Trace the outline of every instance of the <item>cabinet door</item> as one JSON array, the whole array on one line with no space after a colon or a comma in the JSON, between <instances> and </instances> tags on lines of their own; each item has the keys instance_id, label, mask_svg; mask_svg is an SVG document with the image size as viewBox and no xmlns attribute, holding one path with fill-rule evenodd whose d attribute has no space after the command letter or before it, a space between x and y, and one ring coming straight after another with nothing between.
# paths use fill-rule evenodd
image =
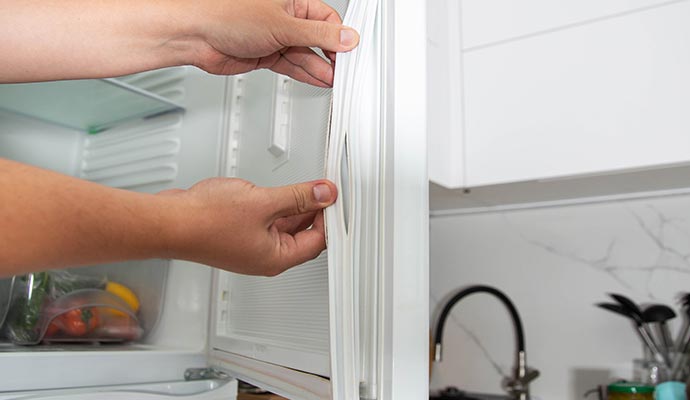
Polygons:
<instances>
[{"instance_id":1,"label":"cabinet door","mask_svg":"<svg viewBox=\"0 0 690 400\"><path fill-rule=\"evenodd\" d=\"M438 147L431 150L430 179L446 187L470 187L596 174L604 174L690 163L690 140L685 133L690 127L690 118L682 106L690 100L690 79L685 71L690 67L690 27L686 22L690 14L690 6L683 2L631 1L597 2L578 2L564 8L539 1L514 2L465 0L449 12L435 11L441 27L430 28L430 66L443 56L456 66L445 74L429 74L430 115L435 114L437 123L430 119L430 142ZM454 45L449 48L450 39L443 40L443 30L459 36ZM451 105L433 104L435 98L450 99ZM510 10L511 22L506 24L506 10Z\"/></svg>"},{"instance_id":2,"label":"cabinet door","mask_svg":"<svg viewBox=\"0 0 690 400\"><path fill-rule=\"evenodd\" d=\"M690 100L690 54L687 50L690 45L690 4L679 3L467 53L464 58L466 186L475 186L654 167L690 161L690 116L684 107Z\"/></svg>"},{"instance_id":3,"label":"cabinet door","mask_svg":"<svg viewBox=\"0 0 690 400\"><path fill-rule=\"evenodd\" d=\"M372 0L353 3L344 22L361 31L363 46L349 55L338 55L337 77L341 77L338 89L349 93L334 100L333 122L345 114L337 103L357 104L364 95L373 105L367 115L377 122L369 126L355 113L350 115L351 129L381 145L369 153L351 147L349 159L363 158L377 167L360 171L352 161L349 179L337 179L340 196L335 208L367 209L376 220L349 218L349 240L329 236L329 253L272 278L242 276L222 271L214 272L210 334L209 362L229 374L290 398L350 400L354 398L417 399L427 396L428 285L427 270L427 185L424 125L424 81L408 86L407 81L424 73L423 59L414 60L414 51L424 51L424 23L418 17L424 6L422 1L400 3ZM226 170L261 185L280 185L323 177L331 97L330 91L310 87L262 70L232 79L228 95L229 107L228 130L239 134L227 141ZM376 228L376 235L355 235L354 226L361 224ZM356 248L369 248L366 263L352 262ZM352 182L362 182L374 177L381 180L366 192ZM343 217L328 218L329 232ZM366 64L365 68L346 67L350 64ZM394 70L391 65L408 65Z\"/></svg>"}]
</instances>

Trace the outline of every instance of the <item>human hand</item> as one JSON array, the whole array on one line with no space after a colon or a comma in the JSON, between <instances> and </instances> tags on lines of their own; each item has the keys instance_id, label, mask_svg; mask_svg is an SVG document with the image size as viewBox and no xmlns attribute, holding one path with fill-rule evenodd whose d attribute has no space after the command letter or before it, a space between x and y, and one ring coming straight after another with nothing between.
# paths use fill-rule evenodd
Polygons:
<instances>
[{"instance_id":1,"label":"human hand","mask_svg":"<svg viewBox=\"0 0 690 400\"><path fill-rule=\"evenodd\" d=\"M166 226L172 226L172 233L168 248L170 258L193 261L243 274L274 276L292 267L317 257L326 248L323 215L321 210L334 202L337 195L337 189L331 181L322 180L275 188L259 187L241 179L225 178L213 178L199 182L188 190L174 190L162 192L158 195L168 200L168 206L172 214Z\"/></svg>"},{"instance_id":2,"label":"human hand","mask_svg":"<svg viewBox=\"0 0 690 400\"><path fill-rule=\"evenodd\" d=\"M194 6L203 44L198 46L193 64L213 74L238 74L256 69L267 68L306 83L322 87L331 87L333 79L333 67L308 47L320 47L331 60L335 59L334 52L349 51L358 44L359 36L352 28L343 26L338 13L320 0L235 0L231 2L224 0L209 0Z\"/></svg>"}]
</instances>

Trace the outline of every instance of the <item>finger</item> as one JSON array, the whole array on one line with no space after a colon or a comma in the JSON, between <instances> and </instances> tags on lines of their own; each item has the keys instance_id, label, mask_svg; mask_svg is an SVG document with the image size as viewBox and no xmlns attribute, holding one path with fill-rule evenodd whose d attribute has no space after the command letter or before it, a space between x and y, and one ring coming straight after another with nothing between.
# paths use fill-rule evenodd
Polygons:
<instances>
[{"instance_id":1,"label":"finger","mask_svg":"<svg viewBox=\"0 0 690 400\"><path fill-rule=\"evenodd\" d=\"M285 232L293 235L297 233L310 227L314 222L314 220L318 211L314 211L309 213L280 218L275 221L273 225L280 232Z\"/></svg>"},{"instance_id":2,"label":"finger","mask_svg":"<svg viewBox=\"0 0 690 400\"><path fill-rule=\"evenodd\" d=\"M295 4L296 9L295 14L296 17L320 21L326 21L335 24L341 25L342 21L337 11L322 1L320 0L308 0L304 1L296 1ZM329 51L324 51L325 56L332 61L335 61L335 52Z\"/></svg>"},{"instance_id":3,"label":"finger","mask_svg":"<svg viewBox=\"0 0 690 400\"><path fill-rule=\"evenodd\" d=\"M336 10L327 4L320 0L306 0L307 8L306 16L296 15L294 16L319 21L325 21L334 24L342 25L343 22ZM323 54L332 61L335 61L335 52L331 51L325 50Z\"/></svg>"},{"instance_id":4,"label":"finger","mask_svg":"<svg viewBox=\"0 0 690 400\"><path fill-rule=\"evenodd\" d=\"M337 11L321 0L298 0L293 2L295 9L295 17L313 20L325 21L337 24L342 24L342 21Z\"/></svg>"},{"instance_id":5,"label":"finger","mask_svg":"<svg viewBox=\"0 0 690 400\"><path fill-rule=\"evenodd\" d=\"M268 217L271 224L276 218L307 213L320 210L330 205L334 202L337 195L337 190L335 186L332 182L325 180L315 181L274 188L260 188L266 192L265 197L268 202Z\"/></svg>"},{"instance_id":6,"label":"finger","mask_svg":"<svg viewBox=\"0 0 690 400\"><path fill-rule=\"evenodd\" d=\"M325 83L331 83L333 78L333 68L330 64L312 50L308 48L298 47L297 48L293 47L286 50L283 55L289 62L304 69L308 74Z\"/></svg>"},{"instance_id":7,"label":"finger","mask_svg":"<svg viewBox=\"0 0 690 400\"><path fill-rule=\"evenodd\" d=\"M282 52L280 61L288 63L275 67L286 67L303 76L302 71L312 78L305 77L309 80L315 79L322 83L320 86L327 85L326 87L331 87L333 79L333 66L309 48L299 48L293 47Z\"/></svg>"},{"instance_id":8,"label":"finger","mask_svg":"<svg viewBox=\"0 0 690 400\"><path fill-rule=\"evenodd\" d=\"M317 213L312 229L300 231L293 236L286 233L280 233L280 260L282 261L283 271L289 268L303 263L318 257L321 252L326 248L324 223L323 222L323 213Z\"/></svg>"},{"instance_id":9,"label":"finger","mask_svg":"<svg viewBox=\"0 0 690 400\"><path fill-rule=\"evenodd\" d=\"M313 53L312 54L319 60L305 60L310 64L309 68L316 71L310 74L304 67L294 64L285 56L279 58L270 68L272 71L289 76L299 81L310 84L315 86L327 88L331 87L333 78L333 72L328 63ZM286 53L297 49L289 49ZM306 50L311 52L310 48ZM324 65L318 66L319 63Z\"/></svg>"},{"instance_id":10,"label":"finger","mask_svg":"<svg viewBox=\"0 0 690 400\"><path fill-rule=\"evenodd\" d=\"M204 70L213 74L224 75L234 75L244 73L263 68L269 68L277 62L281 58L280 53L276 52L264 57L258 58L241 58L231 57L224 55L220 55L218 59L215 63L199 66Z\"/></svg>"},{"instance_id":11,"label":"finger","mask_svg":"<svg viewBox=\"0 0 690 400\"><path fill-rule=\"evenodd\" d=\"M318 47L325 51L342 52L351 50L359 43L359 34L352 28L330 22L293 18L292 23L286 25L286 29L283 33L281 39L281 44L286 47Z\"/></svg>"}]
</instances>

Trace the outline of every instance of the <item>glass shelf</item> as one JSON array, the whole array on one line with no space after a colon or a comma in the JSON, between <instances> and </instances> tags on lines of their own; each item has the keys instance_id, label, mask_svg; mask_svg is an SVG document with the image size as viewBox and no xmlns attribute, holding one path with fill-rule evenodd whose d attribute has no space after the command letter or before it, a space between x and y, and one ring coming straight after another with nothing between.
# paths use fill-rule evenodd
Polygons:
<instances>
[{"instance_id":1,"label":"glass shelf","mask_svg":"<svg viewBox=\"0 0 690 400\"><path fill-rule=\"evenodd\" d=\"M96 133L113 126L128 121L174 111L182 111L183 107L155 94L114 79L92 79L86 80L57 81L34 83L8 84L0 85L0 109L39 119L51 123L92 133Z\"/></svg>"}]
</instances>

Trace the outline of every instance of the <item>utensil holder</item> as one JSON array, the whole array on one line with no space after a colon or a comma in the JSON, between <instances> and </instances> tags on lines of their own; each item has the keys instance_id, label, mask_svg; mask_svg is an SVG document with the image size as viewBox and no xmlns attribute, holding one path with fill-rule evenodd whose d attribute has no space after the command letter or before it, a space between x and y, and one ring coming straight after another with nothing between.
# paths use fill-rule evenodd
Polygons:
<instances>
[{"instance_id":1,"label":"utensil holder","mask_svg":"<svg viewBox=\"0 0 690 400\"><path fill-rule=\"evenodd\" d=\"M668 381L671 379L670 374L670 370L668 366L655 360L646 358L633 360L633 381L640 382L649 385L656 385L660 383Z\"/></svg>"}]
</instances>

